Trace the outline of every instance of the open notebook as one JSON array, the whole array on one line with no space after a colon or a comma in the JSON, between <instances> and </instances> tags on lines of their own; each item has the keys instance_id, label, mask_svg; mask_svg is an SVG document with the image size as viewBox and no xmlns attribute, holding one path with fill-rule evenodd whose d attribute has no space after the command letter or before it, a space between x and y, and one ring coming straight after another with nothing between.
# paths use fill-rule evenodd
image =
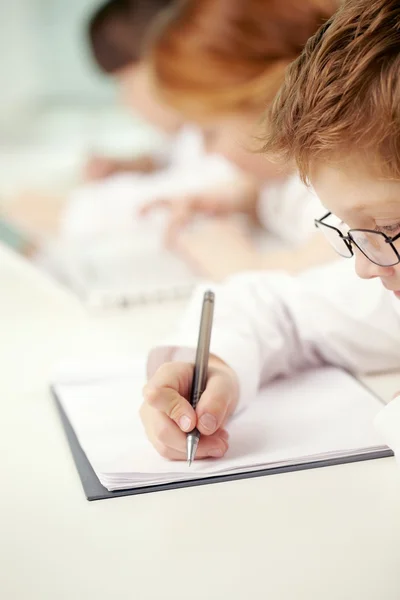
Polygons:
<instances>
[{"instance_id":1,"label":"open notebook","mask_svg":"<svg viewBox=\"0 0 400 600\"><path fill-rule=\"evenodd\" d=\"M194 147L184 158L175 157L176 163L155 173L147 174L129 173L116 175L100 181L84 185L70 194L60 217L60 228L54 239L37 239L33 232L19 232L17 226L2 232L0 222L0 238L17 250L21 242L19 237L28 237L28 241L39 247L37 253L31 259L36 265L54 276L73 291L89 306L102 307L122 307L149 302L158 302L188 295L199 280L194 271L178 254L166 249L163 242L165 230L168 220L168 212L156 211L146 218L139 218L138 209L153 201L165 199L172 200L200 192L216 185L223 186L231 185L236 171L223 157L202 154L197 155Z\"/></svg>"},{"instance_id":2,"label":"open notebook","mask_svg":"<svg viewBox=\"0 0 400 600\"><path fill-rule=\"evenodd\" d=\"M127 173L113 176L103 181L91 183L72 193L62 215L60 243L52 251L55 266L61 278L90 305L105 307L157 302L189 295L198 279L193 271L179 255L165 248L164 235L169 216L168 211L157 210L145 218L139 218L137 214L139 208L155 200L172 200L200 192L213 185L229 185L236 170L222 157L200 154L200 148L191 148L185 164L181 160L167 168L148 175ZM190 162L190 153L195 154ZM201 136L197 142L201 144Z\"/></svg>"},{"instance_id":3,"label":"open notebook","mask_svg":"<svg viewBox=\"0 0 400 600\"><path fill-rule=\"evenodd\" d=\"M233 417L227 426L230 436L230 448L224 458L195 461L190 468L183 462L171 462L160 457L146 439L138 414L145 374L144 363L136 362L124 373L105 375L87 372L86 380L82 371L76 377L63 375L52 389L59 403L67 433L88 499L95 499L130 493L191 485L255 475L327 465L392 455L391 451L384 446L373 425L374 418L382 406L380 400L347 373L334 368L326 368L300 373L289 379L276 381L258 395L245 410Z\"/></svg>"},{"instance_id":4,"label":"open notebook","mask_svg":"<svg viewBox=\"0 0 400 600\"><path fill-rule=\"evenodd\" d=\"M199 279L179 256L167 250L163 244L163 234L155 224L144 221L135 227L132 225L130 233L98 236L95 240L75 242L58 241L42 260L47 270L52 272L56 278L73 290L88 306L104 308L123 307L151 302L159 302L188 296Z\"/></svg>"}]
</instances>

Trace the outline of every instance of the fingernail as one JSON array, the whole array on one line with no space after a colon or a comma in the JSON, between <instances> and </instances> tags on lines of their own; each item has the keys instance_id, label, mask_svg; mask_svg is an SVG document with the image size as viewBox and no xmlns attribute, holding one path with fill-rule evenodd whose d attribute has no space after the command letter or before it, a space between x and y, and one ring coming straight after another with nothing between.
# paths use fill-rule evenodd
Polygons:
<instances>
[{"instance_id":1,"label":"fingernail","mask_svg":"<svg viewBox=\"0 0 400 600\"><path fill-rule=\"evenodd\" d=\"M179 420L179 424L180 428L184 431L189 431L191 428L191 421L189 417L185 415L183 415Z\"/></svg>"},{"instance_id":2,"label":"fingernail","mask_svg":"<svg viewBox=\"0 0 400 600\"><path fill-rule=\"evenodd\" d=\"M219 449L213 449L208 452L208 456L216 458L220 458L223 457L224 453L223 450Z\"/></svg>"},{"instance_id":3,"label":"fingernail","mask_svg":"<svg viewBox=\"0 0 400 600\"><path fill-rule=\"evenodd\" d=\"M215 430L217 426L217 421L216 417L208 413L203 415L200 419L200 423L204 429L205 429L211 432L215 431Z\"/></svg>"},{"instance_id":4,"label":"fingernail","mask_svg":"<svg viewBox=\"0 0 400 600\"><path fill-rule=\"evenodd\" d=\"M229 439L229 435L228 431L224 430L221 430L218 432L221 438L227 441Z\"/></svg>"}]
</instances>

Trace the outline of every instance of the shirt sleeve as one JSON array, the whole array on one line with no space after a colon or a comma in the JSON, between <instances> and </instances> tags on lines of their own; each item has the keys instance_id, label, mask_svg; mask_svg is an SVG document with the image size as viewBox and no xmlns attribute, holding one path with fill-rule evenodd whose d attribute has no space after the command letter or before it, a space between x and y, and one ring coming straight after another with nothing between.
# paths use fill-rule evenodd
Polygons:
<instances>
[{"instance_id":1,"label":"shirt sleeve","mask_svg":"<svg viewBox=\"0 0 400 600\"><path fill-rule=\"evenodd\" d=\"M313 190L302 183L298 175L294 175L282 181L265 184L261 191L257 206L258 219L264 228L286 242L295 245L303 244L315 231L314 219L322 216L327 211L322 206L316 194Z\"/></svg>"},{"instance_id":2,"label":"shirt sleeve","mask_svg":"<svg viewBox=\"0 0 400 600\"><path fill-rule=\"evenodd\" d=\"M383 288L378 280L364 281L356 277L351 261L340 260L330 265L311 270L296 278L283 273L267 272L245 274L234 277L223 284L207 286L216 293L216 301L211 346L211 352L230 366L238 374L240 389L239 407L245 406L256 394L258 388L276 377L289 375L299 369L326 364L336 365L357 373L369 373L398 368L400 361L400 319L399 308L393 304L393 295ZM152 374L163 362L171 360L193 360L196 348L202 297L206 286L202 286L195 293L174 339L150 352L148 364L148 375Z\"/></svg>"}]
</instances>

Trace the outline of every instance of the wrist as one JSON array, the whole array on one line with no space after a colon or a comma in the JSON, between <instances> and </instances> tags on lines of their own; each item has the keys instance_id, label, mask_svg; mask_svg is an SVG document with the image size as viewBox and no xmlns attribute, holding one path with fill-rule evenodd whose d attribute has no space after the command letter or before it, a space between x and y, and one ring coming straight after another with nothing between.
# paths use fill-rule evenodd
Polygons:
<instances>
[{"instance_id":1,"label":"wrist","mask_svg":"<svg viewBox=\"0 0 400 600\"><path fill-rule=\"evenodd\" d=\"M245 192L245 199L246 197L245 205L246 211L242 211L248 214L250 218L256 222L258 221L258 205L260 197L261 188L260 183L252 179L248 179L246 183Z\"/></svg>"},{"instance_id":2,"label":"wrist","mask_svg":"<svg viewBox=\"0 0 400 600\"><path fill-rule=\"evenodd\" d=\"M256 212L260 191L260 184L251 177L245 175L241 176L234 182L235 188L233 204L234 212L250 215Z\"/></svg>"}]
</instances>

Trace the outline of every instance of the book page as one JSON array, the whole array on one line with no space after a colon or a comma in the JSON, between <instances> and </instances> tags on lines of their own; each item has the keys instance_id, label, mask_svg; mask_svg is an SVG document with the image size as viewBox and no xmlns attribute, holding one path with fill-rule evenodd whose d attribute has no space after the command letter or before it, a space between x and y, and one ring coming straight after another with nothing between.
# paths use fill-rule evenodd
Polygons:
<instances>
[{"instance_id":1,"label":"book page","mask_svg":"<svg viewBox=\"0 0 400 600\"><path fill-rule=\"evenodd\" d=\"M92 379L86 384L65 383L55 386L58 396L85 453L102 484L110 490L170 481L305 462L312 459L351 454L382 445L382 439L373 427L373 419L382 406L379 400L348 374L336 368L324 368L303 372L289 379L279 380L260 392L244 411L234 416L226 426L230 434L230 447L224 458L195 461L190 468L183 462L173 462L160 457L146 438L139 416L139 409L142 401L141 392L145 377L143 364L137 363L136 368L124 376L96 381Z\"/></svg>"}]
</instances>

